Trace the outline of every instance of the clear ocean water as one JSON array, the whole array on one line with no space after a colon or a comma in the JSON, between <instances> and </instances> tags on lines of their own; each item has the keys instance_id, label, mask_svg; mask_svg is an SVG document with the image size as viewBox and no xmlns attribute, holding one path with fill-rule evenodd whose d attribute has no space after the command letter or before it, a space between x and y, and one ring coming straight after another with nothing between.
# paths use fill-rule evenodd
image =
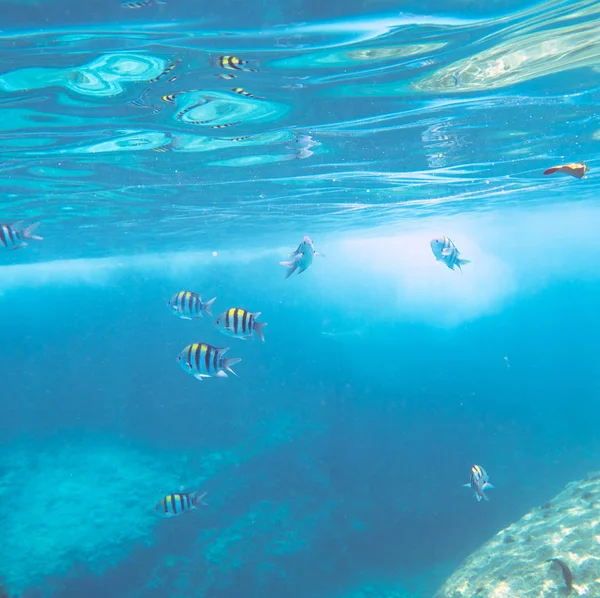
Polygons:
<instances>
[{"instance_id":1,"label":"clear ocean water","mask_svg":"<svg viewBox=\"0 0 600 598\"><path fill-rule=\"evenodd\" d=\"M491 536L590 471L600 469L598 348L600 103L600 4L595 0L421 0L199 2L179 0L125 7L116 0L1 0L0 155L3 223L40 223L37 239L15 252L1 247L0 576L2 598L273 598L432 598L447 576ZM175 360L190 342L230 348L238 377L194 379ZM267 341L227 338L213 324L217 315L234 306L261 313ZM166 303L181 289L216 298L211 316L186 321L171 314ZM208 506L170 518L156 517L155 504L172 493L205 491ZM285 278L284 262L307 234L320 253L306 272ZM429 240L447 235L470 263L452 271L434 258ZM488 502L476 502L466 484L472 464L484 465L494 486ZM544 169L580 161L591 170L581 179Z\"/></svg>"}]
</instances>

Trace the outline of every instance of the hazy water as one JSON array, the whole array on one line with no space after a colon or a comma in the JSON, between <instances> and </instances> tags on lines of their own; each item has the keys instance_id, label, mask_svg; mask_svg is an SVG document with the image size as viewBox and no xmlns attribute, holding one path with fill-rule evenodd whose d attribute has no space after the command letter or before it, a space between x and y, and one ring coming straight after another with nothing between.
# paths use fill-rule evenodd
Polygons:
<instances>
[{"instance_id":1,"label":"hazy water","mask_svg":"<svg viewBox=\"0 0 600 598\"><path fill-rule=\"evenodd\" d=\"M0 419L0 577L11 592L23 596L226 597L243 596L341 597L429 596L466 555L533 506L546 501L567 482L597 467L597 228L598 67L600 6L595 2L413 4L402 14L388 1L324 6L313 3L199 5L175 1L134 10L104 3L3 3L0 145L4 222L40 220L44 241L2 256L2 415ZM175 291L189 288L216 299L215 315L234 305L261 312L268 325L265 344L222 337L207 318L191 322L172 317L165 304ZM230 349L240 379L197 381L181 370L174 359L185 345L201 341ZM181 489L207 489L210 507L172 520L156 519L152 509L161 496ZM300 277L284 280L279 264L307 232L325 255ZM448 234L468 260L462 275L435 262L428 240ZM462 486L473 463L484 465L496 487L489 503L478 504ZM591 169L585 179L541 175L549 165L584 160ZM226 71L217 62L222 54L245 58L256 72ZM177 65L156 83L148 83L172 63ZM258 97L232 92L238 86Z\"/></svg>"}]
</instances>

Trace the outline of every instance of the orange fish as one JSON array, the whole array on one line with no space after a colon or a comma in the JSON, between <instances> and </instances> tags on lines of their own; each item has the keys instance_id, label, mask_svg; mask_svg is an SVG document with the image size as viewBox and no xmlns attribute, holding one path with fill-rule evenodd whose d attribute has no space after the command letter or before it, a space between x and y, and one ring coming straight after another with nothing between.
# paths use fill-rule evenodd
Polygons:
<instances>
[{"instance_id":1,"label":"orange fish","mask_svg":"<svg viewBox=\"0 0 600 598\"><path fill-rule=\"evenodd\" d=\"M548 169L544 171L543 175L548 175L552 174L556 172L561 172L570 175L579 179L581 179L589 169L585 164L581 163L571 163L566 165L556 166Z\"/></svg>"}]
</instances>

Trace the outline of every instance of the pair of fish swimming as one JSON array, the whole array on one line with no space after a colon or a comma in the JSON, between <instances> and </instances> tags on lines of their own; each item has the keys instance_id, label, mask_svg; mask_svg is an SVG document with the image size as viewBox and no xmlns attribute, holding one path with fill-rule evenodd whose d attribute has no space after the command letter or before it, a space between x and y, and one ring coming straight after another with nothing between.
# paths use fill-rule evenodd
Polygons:
<instances>
[{"instance_id":1,"label":"pair of fish swimming","mask_svg":"<svg viewBox=\"0 0 600 598\"><path fill-rule=\"evenodd\" d=\"M198 490L190 493L177 493L169 494L159 501L155 507L155 512L160 516L166 518L170 518L196 509L200 506L208 506L204 499L207 493ZM488 501L489 499L484 491L495 488L489 481L489 477L484 468L478 465L472 465L469 483L464 485L464 487L471 488L478 502L483 500Z\"/></svg>"}]
</instances>

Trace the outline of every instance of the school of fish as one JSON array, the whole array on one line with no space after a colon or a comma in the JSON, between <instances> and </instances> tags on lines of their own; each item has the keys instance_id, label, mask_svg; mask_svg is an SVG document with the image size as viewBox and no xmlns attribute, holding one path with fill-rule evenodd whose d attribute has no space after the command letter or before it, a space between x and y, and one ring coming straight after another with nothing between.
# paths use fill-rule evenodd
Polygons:
<instances>
[{"instance_id":1,"label":"school of fish","mask_svg":"<svg viewBox=\"0 0 600 598\"><path fill-rule=\"evenodd\" d=\"M229 373L238 376L231 367L241 362L241 358L224 356L231 347L217 347L203 340L197 340L183 348L176 359L182 369L199 381L208 378L227 378ZM223 335L240 340L249 340L255 338L265 341L264 330L268 322L260 321L261 311L251 311L243 307L229 307L220 313L214 322L214 328ZM153 113L160 112L165 105L176 107L178 97L187 92L183 90L160 94L159 98L163 106L148 101L155 83L166 80L170 85L179 79L174 71L182 61L177 59L169 62L159 75L147 81L147 86L138 97L129 102L133 107L153 109ZM212 306L217 297L204 301L200 294L189 290L180 290L173 295L167 304L170 311L181 319L190 320L212 317ZM160 517L171 518L208 505L204 499L207 493L199 490L187 493L181 491L165 495L156 505L154 510ZM27 247L30 240L42 241L44 237L34 234L40 223L36 222L24 226L22 221L9 224L0 224L0 244L5 248L13 250ZM305 236L288 260L279 262L285 269L285 279L296 273L301 274L311 267L314 256L325 256L316 250L312 240L309 236ZM460 251L448 236L439 236L430 241L431 250L436 260L452 270L456 268L462 272L462 267L471 261L460 257ZM222 81L232 81L244 73L255 73L260 71L252 66L253 62L231 55L222 55L211 62L213 66L227 72L215 73ZM478 502L490 500L484 491L494 488L485 469L478 465L472 465L469 482L464 486L471 489ZM296 158L305 159L313 155L312 148L321 145L309 135L294 132L293 139L286 146L295 153ZM579 179L583 178L590 169L583 163L569 163L548 168L543 174L564 173ZM125 9L145 9L167 4L164 0L127 0L119 5ZM177 150L177 138L170 133L166 137L168 141L160 147L153 148L158 154ZM237 126L241 121L234 121L216 124L209 120L193 122L216 130ZM229 92L246 99L265 99L236 84ZM195 107L211 100L203 99L198 103L177 112L176 116L179 120ZM251 136L238 136L227 140L244 141ZM304 87L289 85L285 88Z\"/></svg>"}]
</instances>

